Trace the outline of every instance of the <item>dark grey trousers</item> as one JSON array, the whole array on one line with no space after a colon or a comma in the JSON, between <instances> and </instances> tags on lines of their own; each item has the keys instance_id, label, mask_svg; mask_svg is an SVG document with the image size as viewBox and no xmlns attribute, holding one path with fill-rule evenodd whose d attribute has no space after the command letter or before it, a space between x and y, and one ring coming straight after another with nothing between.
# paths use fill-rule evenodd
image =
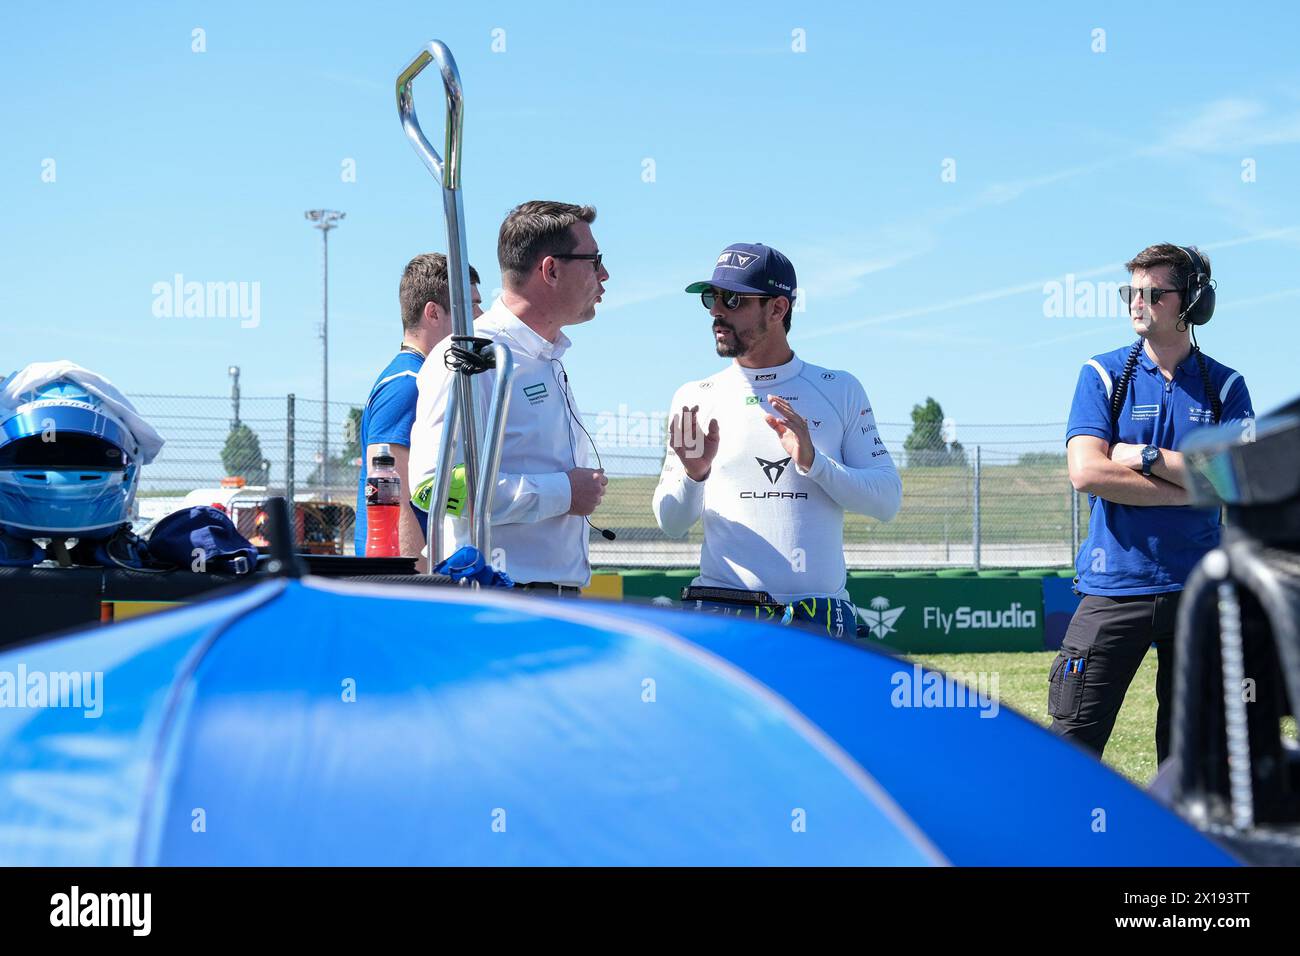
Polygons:
<instances>
[{"instance_id":1,"label":"dark grey trousers","mask_svg":"<svg viewBox=\"0 0 1300 956\"><path fill-rule=\"evenodd\" d=\"M1049 730L1095 751L1100 757L1112 732L1122 701L1149 647L1154 643L1158 654L1156 744L1158 761L1162 763L1169 754L1172 700L1174 628L1181 591L1160 594L1115 597L1085 594L1074 614L1049 676L1048 713L1054 718Z\"/></svg>"}]
</instances>

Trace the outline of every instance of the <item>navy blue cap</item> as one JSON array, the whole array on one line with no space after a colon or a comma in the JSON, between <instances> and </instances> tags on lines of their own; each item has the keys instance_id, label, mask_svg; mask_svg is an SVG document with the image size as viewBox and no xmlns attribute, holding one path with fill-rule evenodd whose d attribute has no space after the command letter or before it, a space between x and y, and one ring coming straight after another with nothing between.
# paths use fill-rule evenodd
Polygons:
<instances>
[{"instance_id":1,"label":"navy blue cap","mask_svg":"<svg viewBox=\"0 0 1300 956\"><path fill-rule=\"evenodd\" d=\"M148 540L149 557L181 567L193 567L193 560L200 551L208 570L238 574L253 570L257 563L258 551L239 531L228 515L210 506L196 506L173 512L157 522Z\"/></svg>"},{"instance_id":2,"label":"navy blue cap","mask_svg":"<svg viewBox=\"0 0 1300 956\"><path fill-rule=\"evenodd\" d=\"M732 243L718 256L712 278L706 281L695 282L685 288L687 293L698 293L714 288L743 293L752 293L767 296L785 296L793 302L796 294L797 284L794 267L788 258L775 249L762 244Z\"/></svg>"}]
</instances>

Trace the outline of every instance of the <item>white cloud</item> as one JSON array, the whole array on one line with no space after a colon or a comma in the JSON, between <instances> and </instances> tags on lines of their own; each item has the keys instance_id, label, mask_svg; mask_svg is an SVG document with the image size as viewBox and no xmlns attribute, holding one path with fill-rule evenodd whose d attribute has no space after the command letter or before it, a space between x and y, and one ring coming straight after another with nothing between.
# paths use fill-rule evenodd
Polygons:
<instances>
[{"instance_id":1,"label":"white cloud","mask_svg":"<svg viewBox=\"0 0 1300 956\"><path fill-rule=\"evenodd\" d=\"M934 246L934 236L925 228L907 227L902 230L884 226L869 237L848 238L833 242L824 241L790 247L789 254L796 267L800 292L808 302L845 297L858 291L866 277L890 269L930 251Z\"/></svg>"},{"instance_id":2,"label":"white cloud","mask_svg":"<svg viewBox=\"0 0 1300 956\"><path fill-rule=\"evenodd\" d=\"M1252 147L1300 142L1300 111L1278 116L1258 100L1228 97L1212 101L1188 118L1169 128L1155 145L1143 150L1143 154L1166 153L1234 153Z\"/></svg>"},{"instance_id":3,"label":"white cloud","mask_svg":"<svg viewBox=\"0 0 1300 956\"><path fill-rule=\"evenodd\" d=\"M1300 287L1296 287L1259 295L1243 299L1236 299L1229 301L1225 301L1222 305L1221 311L1234 311L1238 309L1260 305L1294 297L1300 297Z\"/></svg>"},{"instance_id":4,"label":"white cloud","mask_svg":"<svg viewBox=\"0 0 1300 956\"><path fill-rule=\"evenodd\" d=\"M835 325L812 328L807 331L792 330L791 338L798 342L829 336L857 329L924 317L1031 293L1041 296L1045 285L1050 282L1063 281L1065 273L983 291L937 303L869 316ZM1263 241L1289 241L1300 234L1300 227L1286 227L1264 231L1250 235L1198 245L1207 252ZM1081 271L1070 270L1077 280L1115 272L1123 268L1123 262L1114 262Z\"/></svg>"}]
</instances>

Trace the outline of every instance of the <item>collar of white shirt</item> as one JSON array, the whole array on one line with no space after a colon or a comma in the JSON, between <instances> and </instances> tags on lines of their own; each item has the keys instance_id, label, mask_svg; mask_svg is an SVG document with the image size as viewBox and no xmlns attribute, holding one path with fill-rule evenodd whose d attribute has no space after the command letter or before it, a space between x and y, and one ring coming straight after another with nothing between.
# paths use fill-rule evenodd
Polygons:
<instances>
[{"instance_id":1,"label":"collar of white shirt","mask_svg":"<svg viewBox=\"0 0 1300 956\"><path fill-rule=\"evenodd\" d=\"M741 365L736 360L727 370L730 374L744 381L750 386L755 388L781 385L799 376L804 369L804 362L796 356L783 365L766 368L751 368Z\"/></svg>"},{"instance_id":2,"label":"collar of white shirt","mask_svg":"<svg viewBox=\"0 0 1300 956\"><path fill-rule=\"evenodd\" d=\"M476 330L483 332L493 331L508 339L510 344L523 354L546 361L560 358L572 343L563 332L559 333L555 342L548 341L521 320L498 298L491 307L475 324Z\"/></svg>"}]
</instances>

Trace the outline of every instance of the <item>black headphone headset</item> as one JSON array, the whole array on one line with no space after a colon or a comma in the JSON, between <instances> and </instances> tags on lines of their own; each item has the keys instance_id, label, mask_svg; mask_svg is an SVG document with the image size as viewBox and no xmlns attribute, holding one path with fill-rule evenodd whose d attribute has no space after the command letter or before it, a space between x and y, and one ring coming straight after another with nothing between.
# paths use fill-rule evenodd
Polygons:
<instances>
[{"instance_id":1,"label":"black headphone headset","mask_svg":"<svg viewBox=\"0 0 1300 956\"><path fill-rule=\"evenodd\" d=\"M1179 248L1188 258L1193 270L1187 281L1185 290L1182 290L1184 308L1179 317L1179 321L1184 325L1200 326L1209 322L1214 312L1216 296L1216 289L1203 260L1196 247L1180 247Z\"/></svg>"},{"instance_id":2,"label":"black headphone headset","mask_svg":"<svg viewBox=\"0 0 1300 956\"><path fill-rule=\"evenodd\" d=\"M565 404L570 422L575 422L587 438L596 456L599 469L603 471L603 465L598 448L579 417L575 413L569 397L567 372L559 359L551 358L553 365L558 365L562 382L557 378L557 384L560 388L565 400ZM584 521L594 530L598 531L606 540L612 541L616 540L616 533L611 530L599 528L592 523L587 516L583 516ZM576 450L573 445L572 427L567 430L571 452L571 457L577 469L576 456ZM552 367L553 378L555 371Z\"/></svg>"},{"instance_id":3,"label":"black headphone headset","mask_svg":"<svg viewBox=\"0 0 1300 956\"><path fill-rule=\"evenodd\" d=\"M1183 308L1178 319L1180 330L1192 327L1193 353L1196 357L1205 390L1210 402L1214 424L1218 424L1221 417L1221 403L1218 395L1214 393L1205 361L1195 337L1194 327L1204 325L1212 319L1216 298L1216 285L1196 247L1179 247L1190 262L1192 269L1184 288L1180 290ZM1119 416L1133 371L1144 344L1140 337L1130 351L1113 393L1111 403L1112 429L1117 428Z\"/></svg>"}]
</instances>

